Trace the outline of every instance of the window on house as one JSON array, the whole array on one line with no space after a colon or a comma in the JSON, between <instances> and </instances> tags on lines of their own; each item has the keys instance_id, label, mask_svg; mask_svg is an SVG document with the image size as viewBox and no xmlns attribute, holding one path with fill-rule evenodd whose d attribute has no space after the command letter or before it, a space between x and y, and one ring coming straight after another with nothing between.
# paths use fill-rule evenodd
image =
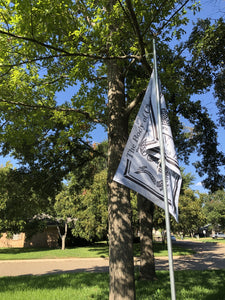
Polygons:
<instances>
[{"instance_id":1,"label":"window on house","mask_svg":"<svg viewBox=\"0 0 225 300\"><path fill-rule=\"evenodd\" d=\"M11 239L16 240L20 240L22 238L21 233L17 234L13 234L13 238Z\"/></svg>"}]
</instances>

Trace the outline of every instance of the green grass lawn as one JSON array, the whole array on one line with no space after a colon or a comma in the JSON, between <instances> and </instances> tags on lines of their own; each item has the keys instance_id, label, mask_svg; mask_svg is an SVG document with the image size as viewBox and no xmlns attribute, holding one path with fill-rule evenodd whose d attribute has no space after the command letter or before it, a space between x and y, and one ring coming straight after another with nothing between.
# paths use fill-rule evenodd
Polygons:
<instances>
[{"instance_id":1,"label":"green grass lawn","mask_svg":"<svg viewBox=\"0 0 225 300\"><path fill-rule=\"evenodd\" d=\"M78 257L82 258L93 257L108 257L108 245L103 242L101 243L96 243L91 246L82 247L78 247L71 249L66 249L63 251L60 249L45 249L23 248L0 248L0 260L8 260L31 259L36 259L59 258L65 258ZM154 243L154 252L155 256L168 256L166 246L164 246L160 243ZM180 255L188 255L193 253L193 251L179 247L174 244L173 247L173 256ZM134 256L139 256L140 251L139 250L139 244L134 244Z\"/></svg>"},{"instance_id":2,"label":"green grass lawn","mask_svg":"<svg viewBox=\"0 0 225 300\"><path fill-rule=\"evenodd\" d=\"M76 299L80 300L93 299L105 300L108 299L108 274L104 273L75 273L71 274L50 275L38 276L0 277L0 300L22 300L27 299L38 300L42 299L49 300L57 300ZM176 293L177 299L200 300L206 300L217 299L221 300L225 299L225 270L211 270L209 271L175 271L175 277ZM165 300L170 299L170 291L169 274L165 271L157 271L158 280L153 282L140 281L136 280L136 291L138 300Z\"/></svg>"}]
</instances>

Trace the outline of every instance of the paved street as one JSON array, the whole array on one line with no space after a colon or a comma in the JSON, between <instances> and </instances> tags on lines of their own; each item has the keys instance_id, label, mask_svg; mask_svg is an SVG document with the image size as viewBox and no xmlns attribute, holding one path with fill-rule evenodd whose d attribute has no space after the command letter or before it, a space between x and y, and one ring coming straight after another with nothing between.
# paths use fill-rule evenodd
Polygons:
<instances>
[{"instance_id":1,"label":"paved street","mask_svg":"<svg viewBox=\"0 0 225 300\"><path fill-rule=\"evenodd\" d=\"M74 258L70 259L42 259L36 260L4 261L0 261L0 276L36 275L53 274L64 272L108 272L108 259L104 258ZM190 248L196 251L196 254L189 256L174 257L174 270L185 270L192 269L196 270L219 269L225 269L225 244L215 243L203 243L188 241L176 241L177 244ZM160 258L156 258L156 270L168 270L168 257L162 257ZM139 260L135 258L135 265L138 266Z\"/></svg>"},{"instance_id":2,"label":"paved street","mask_svg":"<svg viewBox=\"0 0 225 300\"><path fill-rule=\"evenodd\" d=\"M177 244L181 246L184 246L197 252L195 254L190 256L186 256L174 257L174 269L177 270L190 270L188 269L197 270L222 269L225 269L225 244L219 243L205 243L189 241L178 241ZM163 269L168 268L168 260L163 259L159 259L156 263L157 269Z\"/></svg>"}]
</instances>

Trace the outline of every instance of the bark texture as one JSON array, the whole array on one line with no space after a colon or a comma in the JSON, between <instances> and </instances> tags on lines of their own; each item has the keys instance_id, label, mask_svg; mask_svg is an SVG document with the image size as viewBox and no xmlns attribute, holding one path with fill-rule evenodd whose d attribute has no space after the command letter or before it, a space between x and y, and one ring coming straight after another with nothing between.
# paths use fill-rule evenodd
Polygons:
<instances>
[{"instance_id":1,"label":"bark texture","mask_svg":"<svg viewBox=\"0 0 225 300\"><path fill-rule=\"evenodd\" d=\"M108 198L109 228L109 260L110 286L109 299L114 300L127 299L131 300L135 299L134 271L133 254L133 236L131 220L131 216L132 212L130 203L129 190L123 186L113 181L113 177L119 164L123 150L127 140L128 132L128 121L125 115L125 102L124 79L118 62L114 61L110 61L108 64L108 86L109 84L108 97L109 118L108 127L108 141L109 145L108 162Z\"/></svg>"},{"instance_id":2,"label":"bark texture","mask_svg":"<svg viewBox=\"0 0 225 300\"><path fill-rule=\"evenodd\" d=\"M138 208L139 212L140 232L140 246L141 250L140 261L140 279L147 280L156 280L155 263L153 247L153 233L152 235L153 226L154 204L150 201L144 197L139 194L138 195Z\"/></svg>"}]
</instances>

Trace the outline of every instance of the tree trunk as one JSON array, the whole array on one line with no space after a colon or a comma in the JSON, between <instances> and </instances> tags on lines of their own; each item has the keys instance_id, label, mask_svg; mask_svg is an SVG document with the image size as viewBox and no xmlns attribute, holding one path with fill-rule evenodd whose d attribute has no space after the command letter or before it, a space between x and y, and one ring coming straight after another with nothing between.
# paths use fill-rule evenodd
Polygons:
<instances>
[{"instance_id":1,"label":"tree trunk","mask_svg":"<svg viewBox=\"0 0 225 300\"><path fill-rule=\"evenodd\" d=\"M153 234L152 236L153 224L154 204L139 194L138 195L138 208L139 212L140 232L140 246L141 250L140 261L140 279L147 280L156 280L155 263L153 247Z\"/></svg>"},{"instance_id":2,"label":"tree trunk","mask_svg":"<svg viewBox=\"0 0 225 300\"><path fill-rule=\"evenodd\" d=\"M128 130L128 121L124 115L125 101L124 80L116 61L109 61L107 66L108 68L108 82L109 86L108 97L109 119L108 128L108 141L109 145L108 162L108 198L109 228L109 265L110 281L109 286L110 290L109 295L109 300L131 300L135 299L134 269L133 256L133 235L131 221L131 207L130 203L129 190L123 186L112 180L119 164L123 150L127 140Z\"/></svg>"},{"instance_id":3,"label":"tree trunk","mask_svg":"<svg viewBox=\"0 0 225 300\"><path fill-rule=\"evenodd\" d=\"M61 250L65 250L65 245L66 235L62 235L62 245Z\"/></svg>"},{"instance_id":4,"label":"tree trunk","mask_svg":"<svg viewBox=\"0 0 225 300\"><path fill-rule=\"evenodd\" d=\"M162 245L165 246L166 232L163 228L161 231L162 241Z\"/></svg>"},{"instance_id":5,"label":"tree trunk","mask_svg":"<svg viewBox=\"0 0 225 300\"><path fill-rule=\"evenodd\" d=\"M61 239L62 244L61 249L61 250L65 250L65 244L67 233L68 228L68 224L66 221L64 224L64 233L63 235L61 234L59 226L57 226L57 228L59 235Z\"/></svg>"}]
</instances>

